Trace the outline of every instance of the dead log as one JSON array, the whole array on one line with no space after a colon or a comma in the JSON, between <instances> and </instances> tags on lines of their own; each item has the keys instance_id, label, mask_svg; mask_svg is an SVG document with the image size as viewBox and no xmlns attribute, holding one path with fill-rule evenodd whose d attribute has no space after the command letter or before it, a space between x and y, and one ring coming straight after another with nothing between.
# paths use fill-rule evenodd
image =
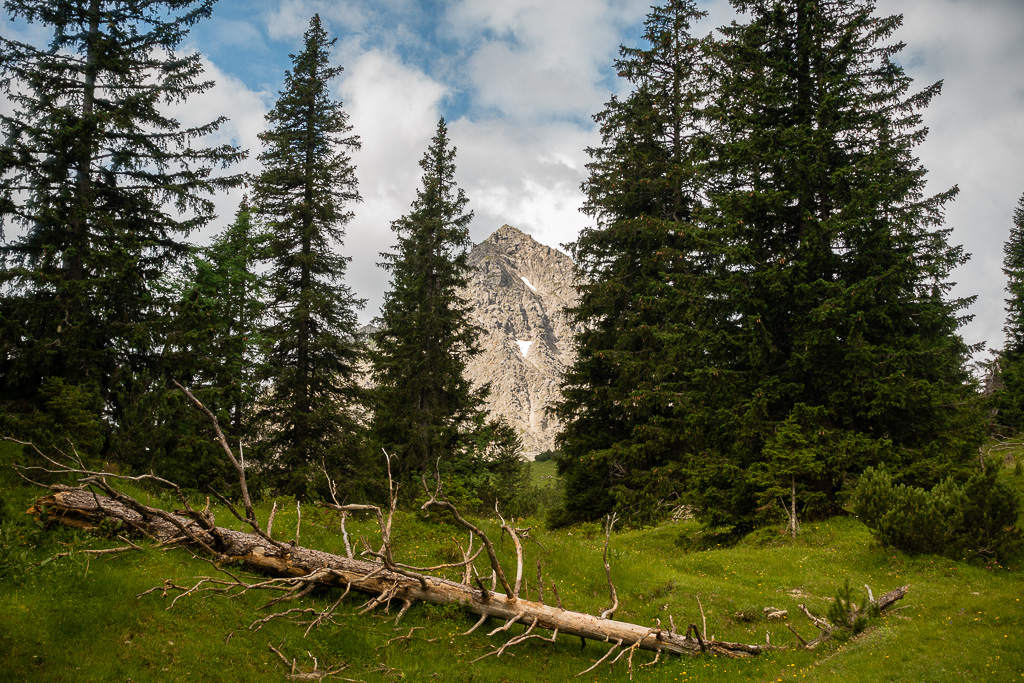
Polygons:
<instances>
[{"instance_id":1,"label":"dead log","mask_svg":"<svg viewBox=\"0 0 1024 683\"><path fill-rule=\"evenodd\" d=\"M475 614L525 626L608 643L621 643L619 647L677 654L695 655L705 651L733 657L750 657L775 648L722 641L703 641L671 632L567 610L429 575L408 576L411 572L396 573L381 563L349 558L295 545L276 543L261 535L201 524L192 518L137 504L129 504L79 488L58 487L52 494L39 500L32 512L39 514L45 508L48 517L68 526L84 529L94 528L105 520L121 520L124 524L162 542L176 538L197 550L212 549L219 563L282 577L307 578L321 585L347 588L373 596L410 602L420 600L438 605L457 604Z\"/></svg>"},{"instance_id":2,"label":"dead log","mask_svg":"<svg viewBox=\"0 0 1024 683\"><path fill-rule=\"evenodd\" d=\"M342 512L342 532L346 548L346 557L298 546L298 525L295 541L285 544L271 538L272 513L265 532L256 518L246 485L244 468L234 456L214 416L186 388L178 385L191 402L209 418L219 441L241 484L244 517L222 496L214 492L236 518L253 530L253 534L217 526L209 506L197 512L177 485L153 475L123 476L87 470L76 453L68 465L33 448L47 465L18 469L77 477L81 487L51 486L52 495L39 499L30 514L46 515L67 526L88 529L113 520L163 545L180 544L211 557L230 581L205 578L188 590L169 581L153 590L183 591L174 601L201 588L222 593L232 590L271 589L285 592L269 604L305 597L315 586L344 587L344 592L329 610L293 609L253 622L253 627L275 618L311 615L306 631L328 620L351 589L372 596L363 612L396 600L402 603L399 619L416 599L439 605L457 604L481 617L469 634L491 616L505 622L488 635L506 631L517 622L528 629L485 656L499 656L509 647L534 637L553 643L559 633L612 644L612 648L589 671L619 651L612 664L625 656L631 673L636 649L654 650L656 663L662 653L696 655L707 652L733 657L751 657L781 647L707 640L705 619L703 638L692 623L682 637L675 632L674 619L670 631L613 620L609 618L618 603L607 556L613 518L606 527L604 563L613 606L599 617L563 609L555 583L550 583L557 607L530 601L519 597L523 572L523 549L518 536L529 532L502 521L502 531L509 533L516 547L517 565L515 588L509 582L486 533L464 518L443 495L439 475L434 493L423 483L429 498L422 509L439 508L449 511L457 522L470 531L470 544L461 563L434 568L465 566L462 583L423 573L430 570L399 565L393 558L390 539L397 498L387 453L390 498L387 516L376 506L338 504L331 479L326 477L335 503L324 506ZM381 531L382 545L376 553L367 546L362 555L376 560L355 560L344 526L345 514L356 511L374 511ZM184 509L172 513L142 504L110 483L110 478L154 482L174 490ZM493 570L490 590L482 584L471 557L473 536L480 538ZM285 578L246 584L227 569L234 566ZM901 598L908 590L904 587L883 595L877 603L880 612ZM816 640L802 645L807 649L827 639L833 630L828 626ZM551 639L541 637L534 630L552 631ZM499 580L506 593L495 592ZM323 676L314 663L314 676ZM817 623L817 618L804 609L807 616Z\"/></svg>"}]
</instances>

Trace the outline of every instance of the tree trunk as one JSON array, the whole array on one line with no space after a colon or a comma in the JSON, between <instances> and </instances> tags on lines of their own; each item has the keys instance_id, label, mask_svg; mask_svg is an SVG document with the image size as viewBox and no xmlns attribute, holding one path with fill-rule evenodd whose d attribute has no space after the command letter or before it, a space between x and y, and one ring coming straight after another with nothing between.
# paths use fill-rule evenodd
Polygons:
<instances>
[{"instance_id":1,"label":"tree trunk","mask_svg":"<svg viewBox=\"0 0 1024 683\"><path fill-rule=\"evenodd\" d=\"M559 633L612 644L612 648L598 663L603 662L620 648L616 661L628 652L630 669L635 648L662 653L697 655L705 652L733 657L755 657L763 652L785 648L703 639L697 627L691 623L683 636L671 631L571 611L518 597L518 588L511 589L484 533L462 518L449 502L432 498L430 503L451 510L457 521L473 530L483 541L502 584L512 595L487 590L479 581L475 587L469 583L471 559L468 550L463 584L397 566L392 559L389 542L391 519L374 506L330 506L342 511L357 509L376 510L381 525L384 545L381 553L373 553L383 561L365 561L274 540L261 529L250 512L246 521L258 533L247 533L216 526L211 512L187 509L187 516L147 506L99 480L108 497L88 489L53 486L51 495L39 499L29 513L43 516L73 528L90 529L105 521L119 521L126 527L163 543L179 543L214 557L219 563L231 563L253 571L300 580L308 589L315 585L342 587L374 596L367 609L398 599L405 604L399 616L417 599L439 605L456 604L482 617L473 630L489 617L505 620L505 625L491 631L491 636L521 622L528 630L489 654L501 654L507 647L534 636L528 635L536 629L553 631L551 642ZM810 644L798 635L804 649L810 649L830 638L835 627L800 607L822 632ZM876 604L882 612L907 594L907 585L884 594ZM503 523L503 527L516 539L515 530ZM520 554L516 585L522 570Z\"/></svg>"},{"instance_id":2,"label":"tree trunk","mask_svg":"<svg viewBox=\"0 0 1024 683\"><path fill-rule=\"evenodd\" d=\"M755 656L773 647L718 641L703 641L699 634L689 637L663 630L567 610L436 577L411 573L401 574L385 569L381 563L364 561L288 544L275 545L259 535L212 526L207 530L191 518L140 505L130 505L81 489L63 489L39 500L31 512L38 515L45 508L47 515L65 525L85 529L94 527L103 520L121 520L125 526L163 541L181 536L192 548L201 547L199 541L220 556L218 560L234 562L247 569L287 577L307 577L319 584L346 587L371 595L409 601L420 600L436 604L459 604L472 613L554 631L562 634L659 652L692 655L708 652L735 657ZM183 528L196 538L188 540L182 532Z\"/></svg>"},{"instance_id":3,"label":"tree trunk","mask_svg":"<svg viewBox=\"0 0 1024 683\"><path fill-rule=\"evenodd\" d=\"M795 540L798 530L798 526L796 506L796 499L795 476L791 476L791 498L790 513L791 537Z\"/></svg>"}]
</instances>

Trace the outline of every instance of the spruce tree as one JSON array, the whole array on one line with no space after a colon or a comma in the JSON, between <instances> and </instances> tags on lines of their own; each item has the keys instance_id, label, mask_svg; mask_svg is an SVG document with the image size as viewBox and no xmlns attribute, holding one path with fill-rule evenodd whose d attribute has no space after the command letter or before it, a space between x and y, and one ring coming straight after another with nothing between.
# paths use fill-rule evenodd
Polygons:
<instances>
[{"instance_id":1,"label":"spruce tree","mask_svg":"<svg viewBox=\"0 0 1024 683\"><path fill-rule=\"evenodd\" d=\"M704 451L691 454L688 486L706 522L746 527L753 521L760 491L769 495L776 484L746 473L759 463L770 463L781 428L813 435L820 464L793 473L800 498L822 501L817 513L833 511L844 479L881 463L898 470L905 482L929 486L965 465L983 436L967 365L971 350L957 333L971 299L950 298L950 272L967 259L960 248L948 244L949 229L941 228L944 205L956 195L956 187L931 197L924 194L926 172L913 153L925 135L920 112L941 89L938 83L914 93L908 76L892 59L902 46L889 40L903 18L875 16L873 0L736 0L746 20L724 28L716 50L716 101L706 112L715 129L714 172L708 183L708 205L697 219L723 244L723 267L718 287L732 312L716 331L727 343L708 353L730 388L718 411L730 429L707 435Z\"/></svg>"},{"instance_id":2,"label":"spruce tree","mask_svg":"<svg viewBox=\"0 0 1024 683\"><path fill-rule=\"evenodd\" d=\"M1018 432L1024 429L1024 195L1022 195L1015 210L1009 236L1004 246L1003 272L1007 277L1006 321L1003 329L1006 335L1006 343L996 360L996 387L992 399L996 412L995 422L1001 431Z\"/></svg>"},{"instance_id":3,"label":"spruce tree","mask_svg":"<svg viewBox=\"0 0 1024 683\"><path fill-rule=\"evenodd\" d=\"M269 271L267 275L270 322L264 331L266 374L269 389L261 403L260 418L265 436L260 442L263 465L270 482L284 492L304 497L317 479L324 464L333 476L343 480L352 477L358 429L355 413L361 400L356 378L359 349L356 312L363 304L343 281L348 259L336 253L352 215L351 205L361 200L350 152L360 147L340 103L330 97L329 84L343 69L329 64L329 49L333 45L315 14L304 36L303 51L292 57L293 68L286 73L284 87L273 109L266 116L270 128L260 136L265 148L259 157L264 167L254 187L254 212L268 236Z\"/></svg>"},{"instance_id":4,"label":"spruce tree","mask_svg":"<svg viewBox=\"0 0 1024 683\"><path fill-rule=\"evenodd\" d=\"M242 153L231 147L205 148L199 140L216 129L221 121L185 129L162 108L205 90L199 54L181 55L176 52L191 25L210 14L214 0L6 0L9 14L52 29L50 44L45 49L0 37L0 88L14 105L13 114L0 114L4 142L0 150L0 219L23 232L3 246L0 280L0 392L9 411L26 413L50 400L38 391L51 377L73 394L84 392L95 398L122 432L133 425L132 407L160 377L159 360L170 302L153 285L189 252L182 238L214 216L209 194L236 183L239 179L210 173L238 159Z\"/></svg>"},{"instance_id":5,"label":"spruce tree","mask_svg":"<svg viewBox=\"0 0 1024 683\"><path fill-rule=\"evenodd\" d=\"M255 271L263 253L264 238L253 223L248 199L244 197L233 222L206 247L198 250L186 270L170 338L171 351L175 356L174 366L192 374L181 378L208 408L220 414L221 426L233 441L251 434L250 421L256 398L260 361L260 330L265 307L263 277Z\"/></svg>"},{"instance_id":6,"label":"spruce tree","mask_svg":"<svg viewBox=\"0 0 1024 683\"><path fill-rule=\"evenodd\" d=\"M450 146L447 127L442 117L430 145L421 160L422 184L408 214L391 223L398 240L393 253L384 253L382 266L392 273L391 288L384 301L370 353L374 392L371 434L390 453L399 457L400 469L406 475L451 466L453 458L471 449L475 432L484 426L482 405L486 390L474 389L464 374L467 357L478 352L478 330L471 322L458 290L467 285L467 254L471 244L468 227L473 215L465 210L468 200L455 181L455 148Z\"/></svg>"},{"instance_id":7,"label":"spruce tree","mask_svg":"<svg viewBox=\"0 0 1024 683\"><path fill-rule=\"evenodd\" d=\"M695 323L706 313L705 279L714 261L714 245L692 228L692 215L697 203L703 144L699 114L706 98L705 43L690 36L691 24L704 15L691 0L672 0L651 10L645 25L646 50L622 47L615 68L635 89L622 99L614 96L595 118L601 129L602 145L591 149L584 210L596 223L583 231L570 249L581 271L580 302L570 312L580 331L576 336L577 358L563 379L562 398L554 409L561 419L559 472L565 477L567 520L598 518L614 507L637 522L652 518L665 502L678 494L677 464L687 438L689 416L682 410L697 357L678 350L699 343L704 331Z\"/></svg>"},{"instance_id":8,"label":"spruce tree","mask_svg":"<svg viewBox=\"0 0 1024 683\"><path fill-rule=\"evenodd\" d=\"M255 434L252 419L259 390L258 386L260 325L264 307L261 276L254 271L263 245L252 221L247 200L243 199L233 222L206 247L197 249L184 267L164 284L175 301L163 356L173 379L185 386L215 414L229 442L248 457ZM210 438L210 424L174 385L160 389L144 406L153 415L153 425L134 444L125 444L127 464L137 471L155 471L184 487L205 489L214 482L218 490L229 491L237 486L236 478L217 443Z\"/></svg>"},{"instance_id":9,"label":"spruce tree","mask_svg":"<svg viewBox=\"0 0 1024 683\"><path fill-rule=\"evenodd\" d=\"M577 310L579 359L566 376L561 412L568 512L572 518L592 518L613 507L636 514L680 491L706 525L748 529L783 490L791 520L794 497L813 515L834 511L842 483L872 464L893 466L909 484L929 485L965 466L984 431L966 364L972 351L957 334L971 299L951 298L949 273L967 258L942 226L943 208L957 189L926 197L924 171L913 152L925 135L920 112L939 91L939 83L916 93L893 57L902 46L889 43L901 17L876 18L872 0L735 0L743 20L722 28L720 40L683 41L664 19L678 12L696 18L693 6L673 1L653 10L648 20L649 51L624 51L618 70L634 84L634 92L601 112L603 146L593 152L586 209L599 223L582 233L573 251L592 283L584 285Z\"/></svg>"}]
</instances>

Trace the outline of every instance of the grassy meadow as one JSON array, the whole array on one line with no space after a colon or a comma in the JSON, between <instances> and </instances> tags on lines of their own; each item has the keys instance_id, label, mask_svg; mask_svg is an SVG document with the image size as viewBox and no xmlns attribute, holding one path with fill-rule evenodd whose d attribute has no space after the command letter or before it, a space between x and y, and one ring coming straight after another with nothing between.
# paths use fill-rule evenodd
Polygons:
<instances>
[{"instance_id":1,"label":"grassy meadow","mask_svg":"<svg viewBox=\"0 0 1024 683\"><path fill-rule=\"evenodd\" d=\"M213 565L181 549L151 549L109 556L73 555L34 566L59 552L119 546L113 529L90 535L61 528L43 529L22 513L39 492L3 472L0 491L0 681L283 681L290 670L267 646L272 645L310 671L315 656L321 671L348 667L326 680L391 681L629 681L624 662L573 678L605 653L607 645L562 636L553 644L531 639L496 657L473 662L524 629L521 625L490 638L485 633L502 624L490 622L471 636L461 636L477 619L457 609L418 604L395 626L396 607L359 616L361 597L350 595L332 622L303 637L304 627L279 620L252 631L249 625L266 614L267 593L232 597L203 592L185 596L169 609L174 593L144 592L169 580L185 587L217 572ZM702 604L709 635L720 639L791 646L798 642L784 625L761 618L763 607L789 610L789 623L807 640L817 631L797 610L798 602L824 616L829 598L847 580L861 592L867 583L876 595L909 583L909 595L857 637L810 652L779 651L754 659L671 657L632 672L637 681L786 681L857 682L1024 681L1024 578L1019 557L1005 566L954 561L936 556L909 556L878 547L862 524L850 517L806 524L796 542L773 530L758 532L737 545L694 551L697 525L687 521L613 534L610 557L621 606L615 617L645 625L701 623ZM548 532L538 520L517 520L517 526L536 526L526 550L527 596L536 600L536 564L539 559L546 584L555 581L563 607L597 614L608 606L608 590L602 565L603 531L595 524ZM399 511L395 521L394 548L398 561L420 565L454 561L467 533L439 517ZM343 553L337 520L326 512L303 507L300 544ZM295 531L295 502L280 499L274 535L286 539ZM284 607L328 607L338 595L325 591ZM553 463L535 463L534 482L543 486L555 486ZM349 522L352 537L378 538L368 518ZM144 500L172 507L171 500L136 491ZM1021 489L1024 478L1008 468L1004 474ZM227 510L218 510L218 524L233 526ZM480 523L497 539L497 525L482 519ZM634 662L647 664L653 655L641 651ZM511 543L506 539L500 550L511 560ZM266 520L269 500L257 512ZM545 601L555 602L548 587Z\"/></svg>"}]
</instances>

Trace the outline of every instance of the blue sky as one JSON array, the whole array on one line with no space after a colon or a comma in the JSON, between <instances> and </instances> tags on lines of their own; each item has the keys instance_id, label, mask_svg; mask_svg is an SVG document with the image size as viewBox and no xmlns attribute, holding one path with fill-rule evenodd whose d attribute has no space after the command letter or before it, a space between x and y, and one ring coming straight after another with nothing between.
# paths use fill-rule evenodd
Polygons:
<instances>
[{"instance_id":1,"label":"blue sky","mask_svg":"<svg viewBox=\"0 0 1024 683\"><path fill-rule=\"evenodd\" d=\"M470 230L476 242L508 222L553 247L571 241L588 220L578 212L587 148L598 140L591 117L621 85L611 68L620 44L637 45L649 0L218 0L213 17L194 27L184 46L203 52L214 87L176 112L183 123L202 123L223 114L230 118L217 139L237 143L253 152L241 170L257 171L258 133L290 63L288 53L298 51L310 17L318 11L329 33L339 39L333 57L346 70L334 85L364 146L354 155L362 196L342 251L353 258L347 279L357 294L370 300L361 318L367 321L376 314L389 278L376 264L394 242L389 223L407 211L419 182L419 162L439 117L445 115L458 155L458 179L477 215ZM952 242L964 245L974 258L954 273L958 296L978 295L974 321L963 330L967 341L1001 346L1005 279L1001 272L1002 250L1017 200L1024 192L1024 0L878 0L879 14L904 13L905 24L895 38L908 44L900 58L918 88L944 79L943 94L923 113L931 135L918 152L929 173L929 191L938 192L957 183L962 193L946 212ZM696 29L705 34L733 17L726 0L698 0L711 16ZM232 216L240 198L238 194L218 199L221 221L194 239L203 242ZM2 23L0 30L21 33L25 28Z\"/></svg>"}]
</instances>

